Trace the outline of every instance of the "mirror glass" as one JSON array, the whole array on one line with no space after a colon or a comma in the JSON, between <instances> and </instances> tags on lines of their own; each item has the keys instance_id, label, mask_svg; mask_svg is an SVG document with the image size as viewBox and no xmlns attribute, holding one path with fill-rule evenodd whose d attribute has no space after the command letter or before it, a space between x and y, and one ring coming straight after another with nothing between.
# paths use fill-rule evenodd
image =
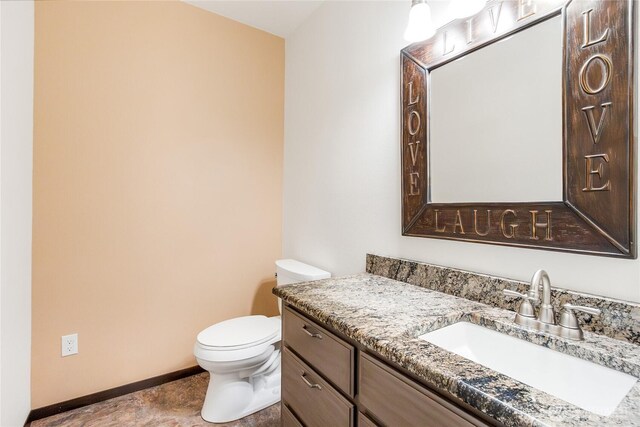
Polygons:
<instances>
[{"instance_id":1,"label":"mirror glass","mask_svg":"<svg viewBox=\"0 0 640 427\"><path fill-rule=\"evenodd\" d=\"M487 46L432 71L430 78L431 92L429 119L430 138L429 149L431 189L431 201L435 203L476 202L517 202L562 201L562 40L561 17L556 16L505 39Z\"/></svg>"}]
</instances>

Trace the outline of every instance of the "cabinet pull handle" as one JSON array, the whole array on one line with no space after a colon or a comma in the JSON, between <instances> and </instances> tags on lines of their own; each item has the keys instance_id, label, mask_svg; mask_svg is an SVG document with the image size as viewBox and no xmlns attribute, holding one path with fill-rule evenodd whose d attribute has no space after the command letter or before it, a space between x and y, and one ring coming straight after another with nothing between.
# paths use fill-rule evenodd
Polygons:
<instances>
[{"instance_id":1,"label":"cabinet pull handle","mask_svg":"<svg viewBox=\"0 0 640 427\"><path fill-rule=\"evenodd\" d=\"M307 329L307 325L303 325L302 330L308 335L313 338L322 339L322 335L319 333L315 332L311 332Z\"/></svg>"},{"instance_id":2,"label":"cabinet pull handle","mask_svg":"<svg viewBox=\"0 0 640 427\"><path fill-rule=\"evenodd\" d=\"M311 388L317 388L318 390L322 390L322 386L321 385L316 383L312 383L307 380L305 376L306 374L304 371L300 376L307 386Z\"/></svg>"}]
</instances>

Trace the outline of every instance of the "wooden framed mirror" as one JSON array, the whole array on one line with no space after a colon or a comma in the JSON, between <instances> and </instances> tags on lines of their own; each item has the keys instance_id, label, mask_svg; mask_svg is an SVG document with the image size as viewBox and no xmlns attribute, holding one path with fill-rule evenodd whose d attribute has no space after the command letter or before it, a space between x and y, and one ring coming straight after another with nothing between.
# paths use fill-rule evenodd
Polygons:
<instances>
[{"instance_id":1,"label":"wooden framed mirror","mask_svg":"<svg viewBox=\"0 0 640 427\"><path fill-rule=\"evenodd\" d=\"M477 15L442 26L431 39L408 46L401 51L402 81L402 235L458 240L629 258L636 258L635 75L635 8L633 0L492 0ZM550 54L559 71L544 80L547 67L535 53L555 50L544 46L542 36L556 30L535 30L542 25L557 26L557 53ZM492 135L481 145L481 134L504 128L502 146ZM502 78L489 68L483 75L481 63L492 64L504 73ZM509 44L526 34L528 49ZM509 70L506 64L523 60L519 69ZM495 192L493 186L509 187L508 193ZM497 83L494 89L483 76L491 76ZM455 69L473 71L468 76L456 74ZM548 92L549 103L538 102ZM521 164L510 164L519 156ZM553 36L544 43L555 44ZM505 59L494 56L500 50ZM471 83L481 86L477 93ZM500 87L510 81L513 87ZM461 188L455 197L455 184Z\"/></svg>"}]
</instances>

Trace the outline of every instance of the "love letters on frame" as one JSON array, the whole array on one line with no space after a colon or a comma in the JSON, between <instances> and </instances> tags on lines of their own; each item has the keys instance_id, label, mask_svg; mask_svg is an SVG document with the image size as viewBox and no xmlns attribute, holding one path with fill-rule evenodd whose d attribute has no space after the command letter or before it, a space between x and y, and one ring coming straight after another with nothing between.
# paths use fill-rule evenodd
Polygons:
<instances>
[{"instance_id":1,"label":"love letters on frame","mask_svg":"<svg viewBox=\"0 0 640 427\"><path fill-rule=\"evenodd\" d=\"M634 2L629 0L604 1L600 0L507 0L488 2L484 10L471 18L453 21L440 29L431 39L408 46L401 51L402 81L402 235L458 240L629 258L636 258L636 212L635 112L634 39L635 35ZM430 73L433 69L558 14L563 18L563 201L550 202L478 203L432 203L430 196L429 167L429 109ZM530 124L535 127L535 116Z\"/></svg>"}]
</instances>

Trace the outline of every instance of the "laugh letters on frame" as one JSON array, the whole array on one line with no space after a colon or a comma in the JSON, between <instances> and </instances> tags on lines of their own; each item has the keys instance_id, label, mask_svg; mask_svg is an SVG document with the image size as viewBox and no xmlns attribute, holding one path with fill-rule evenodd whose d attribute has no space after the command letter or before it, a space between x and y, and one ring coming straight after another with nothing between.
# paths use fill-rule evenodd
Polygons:
<instances>
[{"instance_id":1,"label":"laugh letters on frame","mask_svg":"<svg viewBox=\"0 0 640 427\"><path fill-rule=\"evenodd\" d=\"M413 44L402 50L402 235L457 240L630 258L636 258L635 227L635 189L636 183L634 125L634 42L635 26L633 1L567 0L496 0L488 2L484 10L471 18L453 21L442 28L429 40ZM432 203L430 196L429 167L429 73L435 68L558 14L563 18L563 201L553 202L475 203Z\"/></svg>"}]
</instances>

